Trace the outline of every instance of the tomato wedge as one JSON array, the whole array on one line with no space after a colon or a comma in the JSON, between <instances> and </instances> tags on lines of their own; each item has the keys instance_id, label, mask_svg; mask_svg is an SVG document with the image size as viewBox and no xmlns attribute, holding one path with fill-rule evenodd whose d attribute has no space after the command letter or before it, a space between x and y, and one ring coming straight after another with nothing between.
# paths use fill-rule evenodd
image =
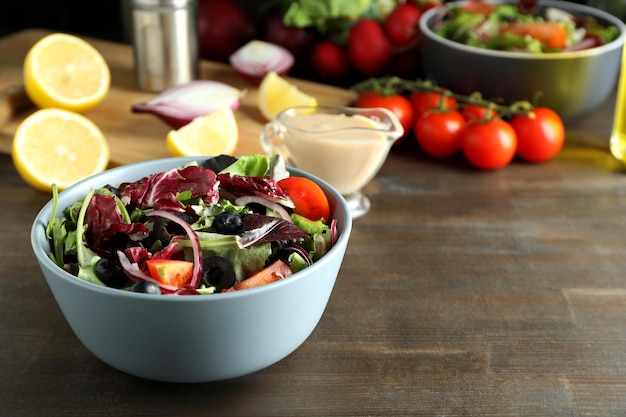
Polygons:
<instances>
[{"instance_id":1,"label":"tomato wedge","mask_svg":"<svg viewBox=\"0 0 626 417\"><path fill-rule=\"evenodd\" d=\"M150 259L145 262L151 277L160 282L167 285L173 286L177 288L181 288L187 285L191 280L194 264L191 262L181 260L161 259Z\"/></svg>"},{"instance_id":2,"label":"tomato wedge","mask_svg":"<svg viewBox=\"0 0 626 417\"><path fill-rule=\"evenodd\" d=\"M294 204L293 212L314 221L322 219L327 222L330 217L330 208L328 199L321 188L313 181L307 178L301 177L289 177L278 181L278 185L289 195Z\"/></svg>"},{"instance_id":3,"label":"tomato wedge","mask_svg":"<svg viewBox=\"0 0 626 417\"><path fill-rule=\"evenodd\" d=\"M567 38L567 31L564 25L558 22L512 22L502 27L500 31L509 32L519 36L529 36L540 41L545 43L548 48L555 49L562 49L566 46Z\"/></svg>"},{"instance_id":4,"label":"tomato wedge","mask_svg":"<svg viewBox=\"0 0 626 417\"><path fill-rule=\"evenodd\" d=\"M485 16L489 16L498 6L497 4L493 4L485 2L481 0L470 0L469 2L465 3L462 7L465 11Z\"/></svg>"},{"instance_id":5,"label":"tomato wedge","mask_svg":"<svg viewBox=\"0 0 626 417\"><path fill-rule=\"evenodd\" d=\"M229 292L233 290L242 290L261 286L285 278L293 273L289 265L282 260L278 260L261 270L232 287L233 288L222 292Z\"/></svg>"}]
</instances>

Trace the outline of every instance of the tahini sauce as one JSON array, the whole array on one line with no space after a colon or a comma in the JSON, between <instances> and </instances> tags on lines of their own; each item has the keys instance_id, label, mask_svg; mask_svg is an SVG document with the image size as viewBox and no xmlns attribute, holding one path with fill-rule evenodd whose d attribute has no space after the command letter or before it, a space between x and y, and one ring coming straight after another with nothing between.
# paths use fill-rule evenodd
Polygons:
<instances>
[{"instance_id":1,"label":"tahini sauce","mask_svg":"<svg viewBox=\"0 0 626 417\"><path fill-rule=\"evenodd\" d=\"M329 183L345 196L359 190L370 181L383 164L393 140L380 129L385 128L375 121L361 115L329 114L299 114L289 118L288 124L299 129L286 129L284 140L295 166L321 178Z\"/></svg>"}]
</instances>

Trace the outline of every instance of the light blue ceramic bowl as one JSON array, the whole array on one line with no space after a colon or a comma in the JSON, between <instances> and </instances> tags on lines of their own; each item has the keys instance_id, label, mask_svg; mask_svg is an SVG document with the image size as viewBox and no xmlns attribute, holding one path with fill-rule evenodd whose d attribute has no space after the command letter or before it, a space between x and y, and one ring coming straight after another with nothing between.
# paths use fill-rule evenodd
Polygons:
<instances>
[{"instance_id":1,"label":"light blue ceramic bowl","mask_svg":"<svg viewBox=\"0 0 626 417\"><path fill-rule=\"evenodd\" d=\"M621 35L615 40L605 45L587 50L548 54L536 54L489 50L466 45L443 38L434 32L433 28L444 7L428 10L420 20L422 61L424 76L433 80L439 85L459 94L467 95L479 91L485 99L503 99L505 103L521 100L533 101L538 96L537 105L553 108L566 122L575 119L591 111L603 103L615 89L619 74L623 44L626 37L626 25L613 15L598 9L570 2L554 0L541 0L540 7L555 7L576 15L591 15L602 23L617 26ZM458 6L464 2L447 3L446 8ZM508 3L505 1L488 1L492 3Z\"/></svg>"},{"instance_id":2,"label":"light blue ceramic bowl","mask_svg":"<svg viewBox=\"0 0 626 417\"><path fill-rule=\"evenodd\" d=\"M318 262L286 279L254 289L208 296L158 296L135 293L100 286L83 281L56 266L47 255L50 249L44 231L52 212L52 202L48 203L35 218L31 231L32 248L47 282L62 312L75 334L88 350L107 364L124 372L147 379L170 382L206 382L234 378L263 369L281 360L298 348L309 336L318 324L331 294L345 253L352 227L352 219L344 199L328 184L299 170L291 169L292 175L310 177L322 187L330 201L332 216L338 220L338 239L336 245ZM57 216L70 204L85 196L89 189L109 184L114 185L185 164L190 161L204 159L200 158L172 158L135 164L113 169L85 180L60 193Z\"/></svg>"}]
</instances>

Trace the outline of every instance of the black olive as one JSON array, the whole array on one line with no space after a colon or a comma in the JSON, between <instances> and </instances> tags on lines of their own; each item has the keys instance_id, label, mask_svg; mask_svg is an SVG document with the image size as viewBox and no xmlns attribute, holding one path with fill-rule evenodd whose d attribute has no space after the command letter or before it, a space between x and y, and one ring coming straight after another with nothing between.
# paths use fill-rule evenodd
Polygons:
<instances>
[{"instance_id":1,"label":"black olive","mask_svg":"<svg viewBox=\"0 0 626 417\"><path fill-rule=\"evenodd\" d=\"M126 286L129 280L118 260L107 258L100 258L96 264L95 271L96 276L107 286L115 288L120 288Z\"/></svg>"},{"instance_id":2,"label":"black olive","mask_svg":"<svg viewBox=\"0 0 626 417\"><path fill-rule=\"evenodd\" d=\"M237 161L237 158L229 155L222 154L209 159L203 162L201 166L205 168L209 169L215 172L216 174L220 172L224 169L229 166L233 163Z\"/></svg>"},{"instance_id":3,"label":"black olive","mask_svg":"<svg viewBox=\"0 0 626 417\"><path fill-rule=\"evenodd\" d=\"M179 225L168 220L162 217L157 217L154 222L154 226L153 230L155 235L161 242L164 246L168 244L171 240L174 235L184 235L185 233L184 229ZM186 213L182 212L174 212L173 214L190 224L196 220L192 216Z\"/></svg>"},{"instance_id":4,"label":"black olive","mask_svg":"<svg viewBox=\"0 0 626 417\"><path fill-rule=\"evenodd\" d=\"M110 191L115 195L119 197L121 189L127 184L122 183L119 187L115 187L111 185L105 185L104 188L109 190Z\"/></svg>"},{"instance_id":5,"label":"black olive","mask_svg":"<svg viewBox=\"0 0 626 417\"><path fill-rule=\"evenodd\" d=\"M131 290L131 291L136 292L150 294L161 294L161 291L158 285L154 283L145 281L139 281L132 285Z\"/></svg>"},{"instance_id":6,"label":"black olive","mask_svg":"<svg viewBox=\"0 0 626 417\"><path fill-rule=\"evenodd\" d=\"M242 217L239 213L230 211L224 211L216 216L213 222L213 226L218 233L228 235L234 235L239 234L243 232L243 221Z\"/></svg>"},{"instance_id":7,"label":"black olive","mask_svg":"<svg viewBox=\"0 0 626 417\"><path fill-rule=\"evenodd\" d=\"M281 260L286 263L290 265L290 257L293 252L296 251L290 248L280 248L280 249L274 252L266 261L265 266L267 266L271 264L277 260Z\"/></svg>"},{"instance_id":8,"label":"black olive","mask_svg":"<svg viewBox=\"0 0 626 417\"><path fill-rule=\"evenodd\" d=\"M236 279L235 271L230 261L220 256L211 256L203 259L203 263L202 282L206 285L215 287L218 293L225 289L232 287L235 283Z\"/></svg>"}]
</instances>

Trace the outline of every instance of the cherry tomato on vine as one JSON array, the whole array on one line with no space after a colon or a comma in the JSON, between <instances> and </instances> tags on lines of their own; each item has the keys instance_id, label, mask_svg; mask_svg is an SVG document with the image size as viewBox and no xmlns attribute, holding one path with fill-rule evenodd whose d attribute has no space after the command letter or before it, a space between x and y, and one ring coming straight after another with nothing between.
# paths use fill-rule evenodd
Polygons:
<instances>
[{"instance_id":1,"label":"cherry tomato on vine","mask_svg":"<svg viewBox=\"0 0 626 417\"><path fill-rule=\"evenodd\" d=\"M510 123L517 135L518 143L517 154L523 159L530 162L542 162L551 159L559 153L563 146L565 137L565 129L562 120L558 114L549 108L543 107L538 107L532 110L533 115L519 115L514 117Z\"/></svg>"},{"instance_id":2,"label":"cherry tomato on vine","mask_svg":"<svg viewBox=\"0 0 626 417\"><path fill-rule=\"evenodd\" d=\"M408 98L413 108L414 116L417 118L427 111L440 108L439 109L443 110L451 108L455 108L458 104L457 100L453 97L447 96L442 93L434 92L429 92L415 91L410 94Z\"/></svg>"},{"instance_id":3,"label":"cherry tomato on vine","mask_svg":"<svg viewBox=\"0 0 626 417\"><path fill-rule=\"evenodd\" d=\"M482 121L495 118L498 114L496 110L483 105L473 104L465 104L462 108L461 113L467 122L475 122Z\"/></svg>"},{"instance_id":4,"label":"cherry tomato on vine","mask_svg":"<svg viewBox=\"0 0 626 417\"><path fill-rule=\"evenodd\" d=\"M511 162L515 155L517 147L517 136L510 124L500 119L494 119L490 121L482 123L470 123L467 127L464 134L462 142L462 147L463 153L469 162L476 167L485 170L493 170L501 168L507 165Z\"/></svg>"},{"instance_id":5,"label":"cherry tomato on vine","mask_svg":"<svg viewBox=\"0 0 626 417\"><path fill-rule=\"evenodd\" d=\"M323 218L327 222L330 218L330 208L328 199L321 188L313 181L303 177L289 177L278 181L278 185L289 195L294 204L293 212L311 220L317 221Z\"/></svg>"},{"instance_id":6,"label":"cherry tomato on vine","mask_svg":"<svg viewBox=\"0 0 626 417\"><path fill-rule=\"evenodd\" d=\"M366 108L381 107L389 110L396 115L400 123L404 129L404 133L400 140L395 142L396 144L405 138L412 131L415 119L413 109L408 99L400 94L385 95L376 91L362 92L358 97L355 106L361 108Z\"/></svg>"},{"instance_id":7,"label":"cherry tomato on vine","mask_svg":"<svg viewBox=\"0 0 626 417\"><path fill-rule=\"evenodd\" d=\"M415 127L415 132L416 140L424 151L429 155L436 158L447 158L459 152L466 127L466 122L460 112L455 109L450 109L443 111L436 111L424 113L416 120Z\"/></svg>"}]
</instances>

